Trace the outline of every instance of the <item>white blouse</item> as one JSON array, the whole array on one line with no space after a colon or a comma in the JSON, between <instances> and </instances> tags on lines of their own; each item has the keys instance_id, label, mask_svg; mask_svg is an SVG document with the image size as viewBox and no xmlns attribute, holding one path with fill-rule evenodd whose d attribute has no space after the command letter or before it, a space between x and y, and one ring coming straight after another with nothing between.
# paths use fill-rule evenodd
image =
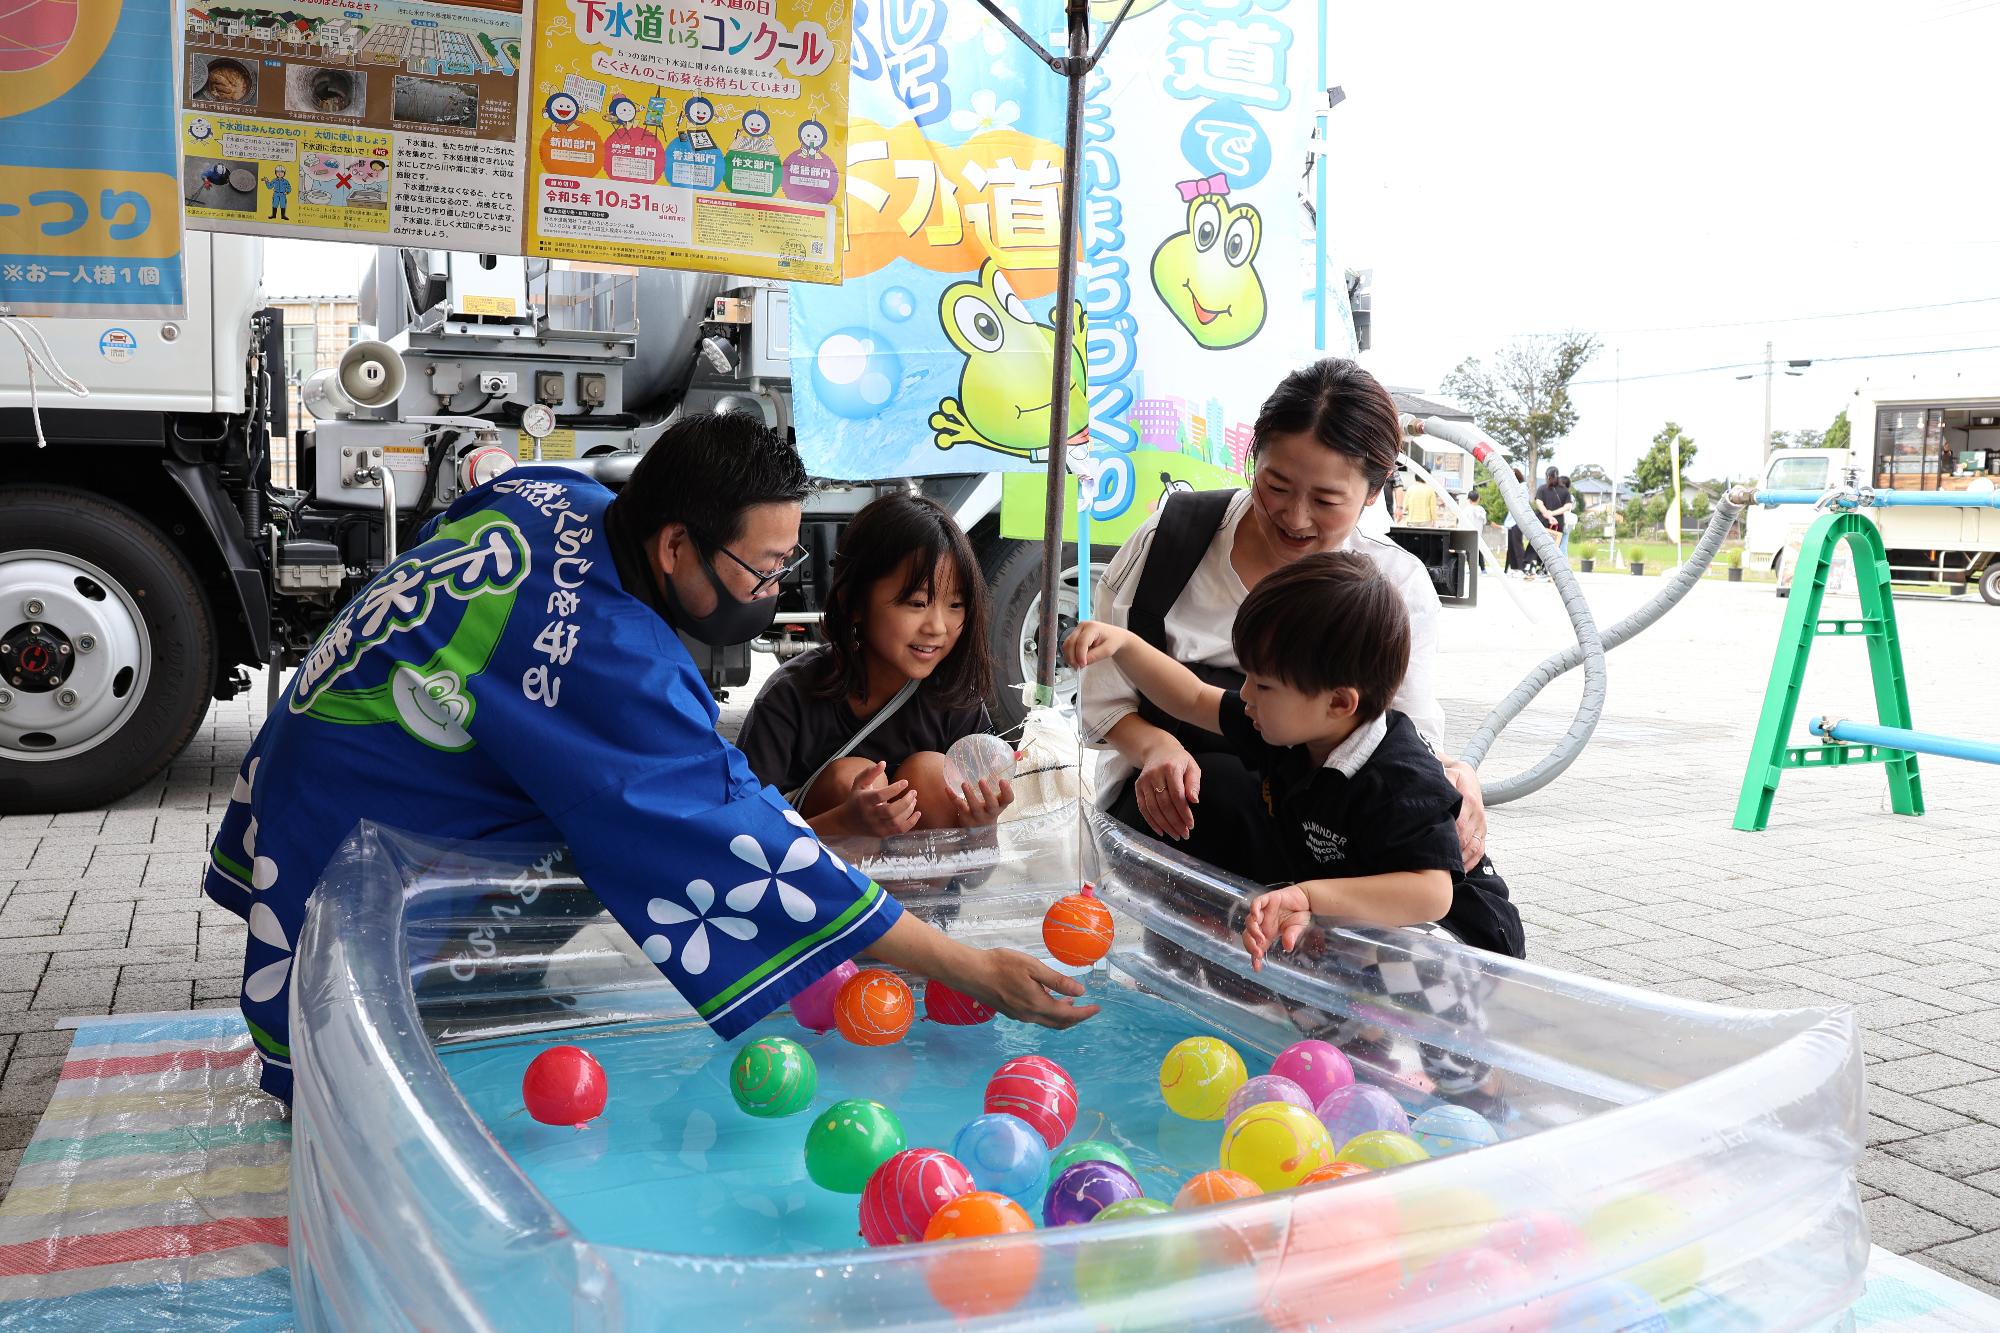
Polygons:
<instances>
[{"instance_id":1,"label":"white blouse","mask_svg":"<svg viewBox=\"0 0 2000 1333\"><path fill-rule=\"evenodd\" d=\"M1223 522L1191 578L1165 617L1166 648L1178 661L1241 670L1230 639L1234 616L1249 592L1231 563L1235 534L1252 497L1246 489L1232 499ZM1436 623L1441 605L1426 568L1416 557L1389 540L1354 532L1341 549L1369 556L1403 597L1411 621L1411 664L1391 706L1407 715L1432 749L1443 755L1443 711L1435 696ZM1103 739L1113 726L1138 710L1138 692L1112 659L1085 669L1079 705L1085 741L1100 747L1096 787L1098 803L1108 808L1135 767ZM1098 620L1125 627L1159 518L1156 512L1133 533L1106 567L1093 609Z\"/></svg>"}]
</instances>

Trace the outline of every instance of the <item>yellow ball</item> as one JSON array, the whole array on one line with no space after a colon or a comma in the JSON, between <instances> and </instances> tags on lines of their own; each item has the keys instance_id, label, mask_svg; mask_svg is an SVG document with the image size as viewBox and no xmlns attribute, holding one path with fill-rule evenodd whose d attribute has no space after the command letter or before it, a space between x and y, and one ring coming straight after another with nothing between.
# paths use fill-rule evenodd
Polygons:
<instances>
[{"instance_id":1,"label":"yellow ball","mask_svg":"<svg viewBox=\"0 0 2000 1333\"><path fill-rule=\"evenodd\" d=\"M1326 1129L1314 1114L1290 1103L1268 1102L1254 1105L1237 1116L1225 1130L1219 1156L1221 1167L1247 1176L1268 1193L1296 1186L1305 1175L1334 1161L1334 1146Z\"/></svg>"},{"instance_id":2,"label":"yellow ball","mask_svg":"<svg viewBox=\"0 0 2000 1333\"><path fill-rule=\"evenodd\" d=\"M1421 1145L1407 1135L1394 1131L1376 1130L1362 1133L1349 1140L1338 1153L1337 1160L1356 1163L1372 1170L1382 1170L1427 1160L1429 1155Z\"/></svg>"},{"instance_id":3,"label":"yellow ball","mask_svg":"<svg viewBox=\"0 0 2000 1333\"><path fill-rule=\"evenodd\" d=\"M1600 1259L1611 1262L1626 1261L1655 1252L1691 1230L1694 1223L1678 1205L1657 1195L1639 1194L1615 1200L1592 1213L1582 1230ZM1664 1304L1700 1281L1704 1266L1704 1251L1699 1241L1694 1241L1616 1274Z\"/></svg>"},{"instance_id":4,"label":"yellow ball","mask_svg":"<svg viewBox=\"0 0 2000 1333\"><path fill-rule=\"evenodd\" d=\"M1234 1048L1218 1037L1191 1037L1174 1046L1160 1066L1160 1087L1167 1105L1180 1116L1195 1120L1211 1121L1221 1119L1232 1094L1248 1079L1245 1063Z\"/></svg>"}]
</instances>

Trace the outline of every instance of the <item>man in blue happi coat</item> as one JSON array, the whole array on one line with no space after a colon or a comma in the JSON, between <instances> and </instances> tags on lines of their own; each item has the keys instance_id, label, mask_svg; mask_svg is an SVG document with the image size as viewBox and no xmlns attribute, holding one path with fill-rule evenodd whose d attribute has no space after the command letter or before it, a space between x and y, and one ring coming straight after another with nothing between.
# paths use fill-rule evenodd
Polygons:
<instances>
[{"instance_id":1,"label":"man in blue happi coat","mask_svg":"<svg viewBox=\"0 0 2000 1333\"><path fill-rule=\"evenodd\" d=\"M262 1086L289 1101L292 1079L287 1007L293 958L309 899L333 851L365 819L445 841L566 842L582 879L721 1038L734 1037L844 960L859 953L941 980L1017 1018L1061 1028L1097 1012L1068 1001L1083 988L1021 952L969 948L903 912L891 896L822 847L808 825L716 734L717 708L675 630L715 646L747 642L771 623L779 579L804 557L797 545L806 474L793 446L758 420L735 415L687 417L665 431L619 496L569 470L521 467L462 496L344 608L312 649L249 752L212 851L205 892L249 922L241 1006L263 1063Z\"/></svg>"}]
</instances>

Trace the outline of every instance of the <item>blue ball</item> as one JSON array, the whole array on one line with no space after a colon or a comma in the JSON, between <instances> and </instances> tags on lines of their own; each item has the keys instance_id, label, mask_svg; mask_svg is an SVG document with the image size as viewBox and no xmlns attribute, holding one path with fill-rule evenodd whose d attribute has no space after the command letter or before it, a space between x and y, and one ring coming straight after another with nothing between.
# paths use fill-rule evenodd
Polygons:
<instances>
[{"instance_id":1,"label":"blue ball","mask_svg":"<svg viewBox=\"0 0 2000 1333\"><path fill-rule=\"evenodd\" d=\"M898 396L904 379L900 351L878 331L859 326L835 330L824 339L810 360L812 388L824 408L842 417L855 420L870 420L880 415Z\"/></svg>"},{"instance_id":2,"label":"blue ball","mask_svg":"<svg viewBox=\"0 0 2000 1333\"><path fill-rule=\"evenodd\" d=\"M1577 1333L1668 1333L1669 1324L1659 1305L1646 1293L1632 1284L1613 1280L1590 1285L1574 1292L1561 1303L1557 1327Z\"/></svg>"},{"instance_id":3,"label":"blue ball","mask_svg":"<svg viewBox=\"0 0 2000 1333\"><path fill-rule=\"evenodd\" d=\"M1020 1118L1002 1112L981 1115L964 1125L954 1138L951 1154L966 1167L978 1189L998 1192L1017 1198L1031 1193L1039 1195L1048 1168L1049 1150L1041 1135Z\"/></svg>"},{"instance_id":4,"label":"blue ball","mask_svg":"<svg viewBox=\"0 0 2000 1333\"><path fill-rule=\"evenodd\" d=\"M1475 1110L1452 1104L1440 1104L1423 1112L1412 1121L1409 1133L1433 1158L1493 1145L1499 1141L1499 1135L1492 1125Z\"/></svg>"}]
</instances>

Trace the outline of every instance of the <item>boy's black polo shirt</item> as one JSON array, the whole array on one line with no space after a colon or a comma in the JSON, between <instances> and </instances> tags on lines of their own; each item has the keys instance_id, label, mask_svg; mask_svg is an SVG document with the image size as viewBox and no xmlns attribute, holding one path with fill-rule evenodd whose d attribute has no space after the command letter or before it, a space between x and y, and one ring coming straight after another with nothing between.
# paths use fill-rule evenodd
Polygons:
<instances>
[{"instance_id":1,"label":"boy's black polo shirt","mask_svg":"<svg viewBox=\"0 0 2000 1333\"><path fill-rule=\"evenodd\" d=\"M1408 718L1392 709L1336 750L1327 765L1314 765L1306 746L1280 747L1266 743L1248 717L1239 692L1222 695L1220 729L1235 751L1263 774L1265 802L1277 825L1287 869L1295 880L1354 877L1441 868L1454 876L1453 904L1439 923L1469 945L1524 958L1522 925L1503 881L1486 857L1471 874L1465 873L1456 822L1462 801ZM1378 727L1380 735L1370 750L1368 739Z\"/></svg>"}]
</instances>

